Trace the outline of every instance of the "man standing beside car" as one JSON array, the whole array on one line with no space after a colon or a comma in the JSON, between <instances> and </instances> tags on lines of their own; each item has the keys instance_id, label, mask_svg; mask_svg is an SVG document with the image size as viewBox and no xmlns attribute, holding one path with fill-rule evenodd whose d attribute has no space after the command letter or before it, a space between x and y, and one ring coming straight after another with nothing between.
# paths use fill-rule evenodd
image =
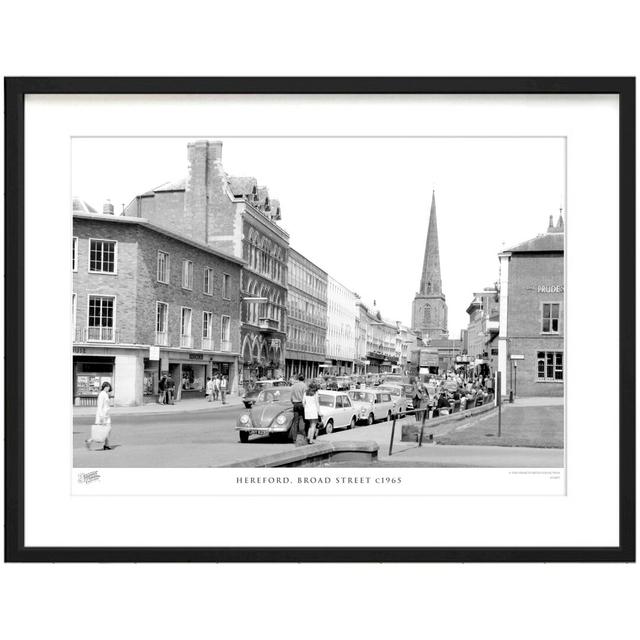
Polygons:
<instances>
[{"instance_id":1,"label":"man standing beside car","mask_svg":"<svg viewBox=\"0 0 640 640\"><path fill-rule=\"evenodd\" d=\"M304 376L300 375L297 382L294 383L291 389L291 400L293 407L293 419L292 434L295 438L296 447L301 445L299 444L306 444L306 438L304 434L304 406L303 401L306 390L306 386L304 382ZM303 438L300 438L300 423L301 419L303 425L301 433Z\"/></svg>"}]
</instances>

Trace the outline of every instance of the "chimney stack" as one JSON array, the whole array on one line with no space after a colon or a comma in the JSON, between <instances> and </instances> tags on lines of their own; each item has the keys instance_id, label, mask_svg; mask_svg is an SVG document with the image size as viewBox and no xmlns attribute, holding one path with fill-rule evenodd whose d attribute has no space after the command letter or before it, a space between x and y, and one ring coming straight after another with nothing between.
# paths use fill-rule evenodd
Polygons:
<instances>
[{"instance_id":1,"label":"chimney stack","mask_svg":"<svg viewBox=\"0 0 640 640\"><path fill-rule=\"evenodd\" d=\"M114 206L109 199L107 199L103 206L103 214L112 215L114 215Z\"/></svg>"}]
</instances>

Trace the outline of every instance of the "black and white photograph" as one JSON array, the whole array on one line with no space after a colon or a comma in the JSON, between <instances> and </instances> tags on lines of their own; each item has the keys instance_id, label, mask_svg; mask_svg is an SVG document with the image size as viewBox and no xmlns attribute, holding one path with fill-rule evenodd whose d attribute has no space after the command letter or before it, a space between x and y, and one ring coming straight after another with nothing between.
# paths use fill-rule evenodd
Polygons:
<instances>
[{"instance_id":1,"label":"black and white photograph","mask_svg":"<svg viewBox=\"0 0 640 640\"><path fill-rule=\"evenodd\" d=\"M72 351L73 465L78 469L219 467L412 468L434 467L563 469L565 464L565 383L570 369L565 354L565 237L569 235L571 214L566 205L566 140L563 136L416 137L219 137L212 135L198 138L76 137L71 142Z\"/></svg>"}]
</instances>

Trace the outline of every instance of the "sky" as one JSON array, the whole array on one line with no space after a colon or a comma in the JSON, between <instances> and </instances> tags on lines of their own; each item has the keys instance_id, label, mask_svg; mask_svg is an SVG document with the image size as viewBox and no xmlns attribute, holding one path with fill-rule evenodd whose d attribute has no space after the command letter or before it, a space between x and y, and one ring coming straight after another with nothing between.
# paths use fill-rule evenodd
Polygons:
<instances>
[{"instance_id":1,"label":"sky","mask_svg":"<svg viewBox=\"0 0 640 640\"><path fill-rule=\"evenodd\" d=\"M492 285L499 277L498 252L546 231L550 215L565 214L565 147L563 138L418 138L327 138L219 138L223 143L222 165L230 176L253 176L281 203L282 219L279 224L290 234L290 245L370 304L375 300L383 316L410 326L412 302L419 288L432 194L435 190L443 291L448 305L450 337L456 338L469 322L466 310L475 292ZM72 192L101 212L104 200L111 199L117 215L133 197L165 182L187 176L187 138L110 138L74 138L72 142Z\"/></svg>"}]
</instances>

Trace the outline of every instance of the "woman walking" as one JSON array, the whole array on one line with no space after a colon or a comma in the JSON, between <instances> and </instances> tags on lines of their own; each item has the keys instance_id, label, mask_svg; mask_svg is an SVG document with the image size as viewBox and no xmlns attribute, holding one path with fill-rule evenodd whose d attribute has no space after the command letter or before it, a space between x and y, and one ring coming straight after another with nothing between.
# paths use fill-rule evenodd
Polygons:
<instances>
[{"instance_id":1,"label":"woman walking","mask_svg":"<svg viewBox=\"0 0 640 640\"><path fill-rule=\"evenodd\" d=\"M85 441L88 449L92 443L103 443L103 450L111 450L108 439L111 431L110 402L109 394L112 388L109 382L106 381L102 383L100 392L97 399L97 408L94 427L92 430L91 437ZM94 433L94 429L102 432L101 437ZM101 429L95 429L96 426L104 428Z\"/></svg>"},{"instance_id":2,"label":"woman walking","mask_svg":"<svg viewBox=\"0 0 640 640\"><path fill-rule=\"evenodd\" d=\"M303 397L304 417L306 423L308 422L307 432L306 436L308 444L314 444L316 437L317 425L319 418L319 406L317 394L318 387L313 380L310 384Z\"/></svg>"}]
</instances>

